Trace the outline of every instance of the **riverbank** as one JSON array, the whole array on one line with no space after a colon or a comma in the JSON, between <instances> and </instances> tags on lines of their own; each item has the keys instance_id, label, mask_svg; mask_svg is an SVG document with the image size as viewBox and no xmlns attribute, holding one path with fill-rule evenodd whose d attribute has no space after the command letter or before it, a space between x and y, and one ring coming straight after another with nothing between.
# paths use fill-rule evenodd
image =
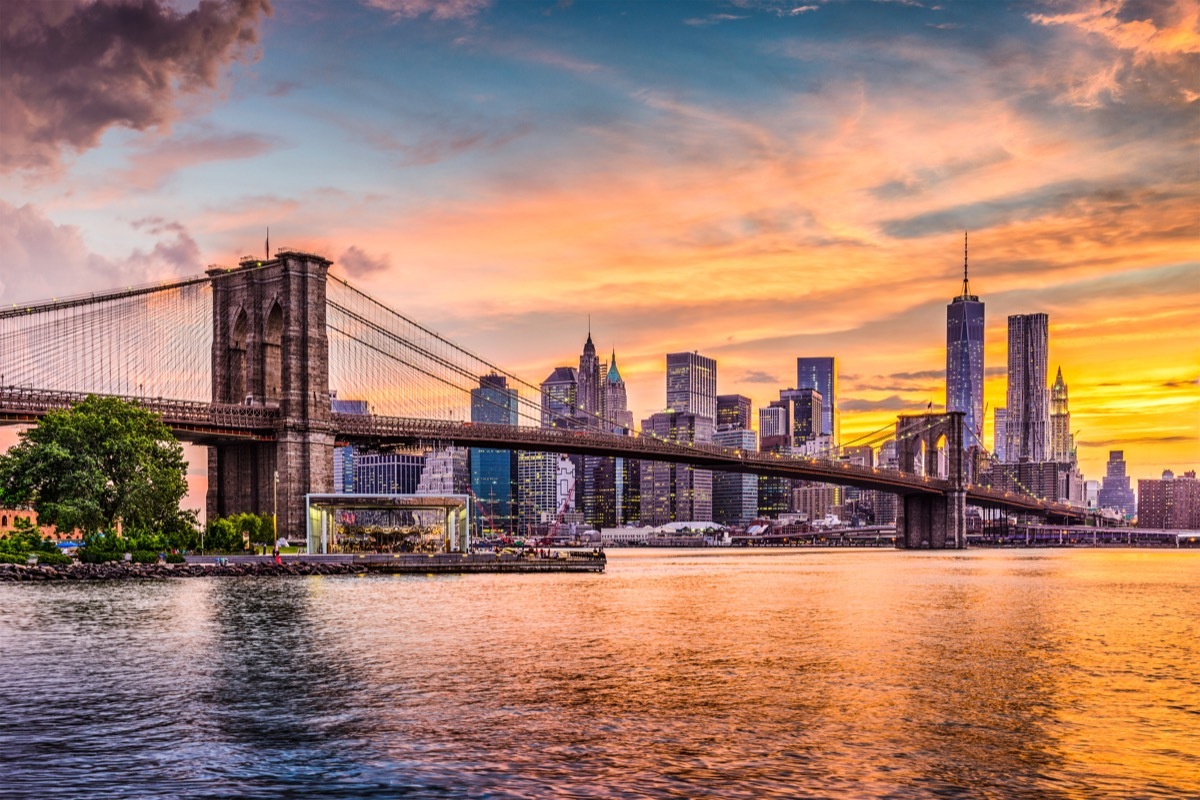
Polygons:
<instances>
[{"instance_id":1,"label":"riverbank","mask_svg":"<svg viewBox=\"0 0 1200 800\"><path fill-rule=\"evenodd\" d=\"M276 564L272 556L189 556L184 564L137 564L122 562L99 564L76 563L69 566L53 567L0 564L0 582L34 582L68 580L83 581L140 580L164 580L194 577L346 575L374 573L387 574L458 574L556 572L603 572L606 564L604 554L576 553L547 558L477 554L442 553L432 554L293 556L283 557L283 564Z\"/></svg>"}]
</instances>

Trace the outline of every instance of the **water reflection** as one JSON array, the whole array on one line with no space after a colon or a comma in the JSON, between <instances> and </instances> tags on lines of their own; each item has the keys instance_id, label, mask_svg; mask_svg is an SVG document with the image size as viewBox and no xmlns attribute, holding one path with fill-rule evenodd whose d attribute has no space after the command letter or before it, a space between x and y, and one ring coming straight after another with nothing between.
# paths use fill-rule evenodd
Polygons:
<instances>
[{"instance_id":1,"label":"water reflection","mask_svg":"<svg viewBox=\"0 0 1200 800\"><path fill-rule=\"evenodd\" d=\"M611 554L608 574L197 580L139 584L0 585L0 742L6 791L19 797L681 797L1170 797L1200 793L1200 626L1194 601L1200 586L1197 554L1104 552L916 554L791 551L759 553L638 551Z\"/></svg>"}]
</instances>

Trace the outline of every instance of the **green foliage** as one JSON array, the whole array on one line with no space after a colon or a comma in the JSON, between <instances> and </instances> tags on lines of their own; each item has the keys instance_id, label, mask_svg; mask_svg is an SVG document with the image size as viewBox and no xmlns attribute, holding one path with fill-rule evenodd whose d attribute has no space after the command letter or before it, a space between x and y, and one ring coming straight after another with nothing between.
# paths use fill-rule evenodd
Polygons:
<instances>
[{"instance_id":1,"label":"green foliage","mask_svg":"<svg viewBox=\"0 0 1200 800\"><path fill-rule=\"evenodd\" d=\"M12 533L0 538L0 554L6 554L20 560L8 560L3 563L25 563L28 554L33 553L39 554L39 558L44 555L60 555L58 548L52 540L42 537L40 532L29 520L18 517L14 522L14 529Z\"/></svg>"},{"instance_id":2,"label":"green foliage","mask_svg":"<svg viewBox=\"0 0 1200 800\"><path fill-rule=\"evenodd\" d=\"M243 552L245 548L242 533L242 529L235 524L237 517L209 519L205 535L204 546L205 552L221 552L226 553Z\"/></svg>"},{"instance_id":3,"label":"green foliage","mask_svg":"<svg viewBox=\"0 0 1200 800\"><path fill-rule=\"evenodd\" d=\"M38 562L39 565L61 566L69 566L74 563L72 558L60 552L37 552Z\"/></svg>"},{"instance_id":4,"label":"green foliage","mask_svg":"<svg viewBox=\"0 0 1200 800\"><path fill-rule=\"evenodd\" d=\"M36 426L21 433L19 442L0 458L0 505L31 503L42 524L53 525L60 531L114 530L119 519L128 533L159 532L178 535L195 528L195 514L180 511L179 502L186 492L186 464L181 446L159 416L118 398L91 396L68 410L48 413Z\"/></svg>"}]
</instances>

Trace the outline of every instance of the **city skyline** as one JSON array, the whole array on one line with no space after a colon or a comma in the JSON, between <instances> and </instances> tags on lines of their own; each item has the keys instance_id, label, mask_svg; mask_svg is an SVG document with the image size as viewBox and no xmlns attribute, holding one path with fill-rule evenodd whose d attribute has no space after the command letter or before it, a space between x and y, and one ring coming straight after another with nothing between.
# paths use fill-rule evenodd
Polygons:
<instances>
[{"instance_id":1,"label":"city skyline","mask_svg":"<svg viewBox=\"0 0 1200 800\"><path fill-rule=\"evenodd\" d=\"M333 7L309 2L225 4L213 38L197 45L200 9L186 1L156 29L185 55L169 59L148 48L140 28L93 24L88 35L126 43L165 90L143 82L117 58L104 73L83 78L67 56L32 45L28 31L71 30L72 5L21 5L0 33L6 109L0 195L0 239L10 259L0 279L0 303L189 274L263 250L267 225L274 244L317 250L336 260L335 271L533 382L575 354L590 312L600 352L618 348L634 420L661 409L663 353L697 350L719 362L721 394L746 394L759 409L789 385L796 358L816 353L838 357L843 441L944 399L944 306L958 282L957 238L971 230L973 289L987 304L984 442L991 442L992 411L1004 403L1005 319L1012 314L1049 313L1049 369L1071 376L1071 418L1085 475L1099 477L1110 449L1124 450L1134 480L1197 468L1197 346L1197 286L1195 73L1184 68L1200 48L1194 3L1165 4L1151 11L1122 3L976 4L937 9L916 4L707 4L530 6L366 0ZM126 99L115 112L101 105L60 120L51 101L74 89L103 97L106 85ZM86 11L101 24L107 4Z\"/></svg>"}]
</instances>

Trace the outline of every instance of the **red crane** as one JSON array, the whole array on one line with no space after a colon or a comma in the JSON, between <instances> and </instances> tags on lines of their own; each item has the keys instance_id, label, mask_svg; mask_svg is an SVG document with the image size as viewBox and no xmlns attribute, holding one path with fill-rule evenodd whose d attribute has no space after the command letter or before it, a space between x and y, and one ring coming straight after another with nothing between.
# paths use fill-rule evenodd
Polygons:
<instances>
[{"instance_id":1,"label":"red crane","mask_svg":"<svg viewBox=\"0 0 1200 800\"><path fill-rule=\"evenodd\" d=\"M573 496L576 480L573 476L558 510L553 524L549 529L547 534L538 544L542 546L551 545L556 535Z\"/></svg>"}]
</instances>

